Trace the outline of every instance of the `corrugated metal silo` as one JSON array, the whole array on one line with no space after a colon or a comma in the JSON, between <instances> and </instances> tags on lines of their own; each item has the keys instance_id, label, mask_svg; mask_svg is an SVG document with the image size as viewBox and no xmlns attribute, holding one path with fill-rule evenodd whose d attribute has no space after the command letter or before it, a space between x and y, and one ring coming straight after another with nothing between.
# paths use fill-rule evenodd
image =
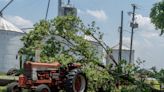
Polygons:
<instances>
[{"instance_id":1,"label":"corrugated metal silo","mask_svg":"<svg viewBox=\"0 0 164 92\"><path fill-rule=\"evenodd\" d=\"M93 37L85 35L84 38L85 39L89 41L92 45L95 50L96 55L101 62L102 60L102 63L104 63L103 60L103 48Z\"/></svg>"},{"instance_id":2,"label":"corrugated metal silo","mask_svg":"<svg viewBox=\"0 0 164 92\"><path fill-rule=\"evenodd\" d=\"M0 17L0 72L6 72L10 69L13 68L19 68L19 61L20 60L16 59L16 54L17 56L18 51L23 45L23 44L20 40L21 37L23 36L24 32L19 29L9 22L4 19L5 18Z\"/></svg>"},{"instance_id":3,"label":"corrugated metal silo","mask_svg":"<svg viewBox=\"0 0 164 92\"><path fill-rule=\"evenodd\" d=\"M124 44L123 43L122 50L122 60L126 60L129 64L129 59L130 49L127 47L129 46L127 46ZM113 57L117 63L119 62L118 58L119 52L119 44L118 44L112 47L112 53L110 53L114 56ZM110 56L106 57L107 59L106 64L108 64L112 63L110 58L108 57ZM134 52L136 51L132 50L132 63L134 63Z\"/></svg>"}]
</instances>

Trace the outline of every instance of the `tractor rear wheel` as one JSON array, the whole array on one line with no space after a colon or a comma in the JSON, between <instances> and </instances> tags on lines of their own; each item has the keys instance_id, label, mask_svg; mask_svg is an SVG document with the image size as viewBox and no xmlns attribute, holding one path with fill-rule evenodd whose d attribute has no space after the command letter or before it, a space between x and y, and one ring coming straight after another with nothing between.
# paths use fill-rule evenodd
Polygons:
<instances>
[{"instance_id":1,"label":"tractor rear wheel","mask_svg":"<svg viewBox=\"0 0 164 92\"><path fill-rule=\"evenodd\" d=\"M66 92L86 92L87 90L87 79L84 73L79 69L75 69L73 70L68 73L65 87L66 88Z\"/></svg>"},{"instance_id":2,"label":"tractor rear wheel","mask_svg":"<svg viewBox=\"0 0 164 92\"><path fill-rule=\"evenodd\" d=\"M39 85L36 89L35 92L51 92L50 88L46 85L44 84Z\"/></svg>"},{"instance_id":3,"label":"tractor rear wheel","mask_svg":"<svg viewBox=\"0 0 164 92\"><path fill-rule=\"evenodd\" d=\"M10 83L7 87L7 92L22 92L22 89L18 87L18 83L16 82L12 82L14 83Z\"/></svg>"}]
</instances>

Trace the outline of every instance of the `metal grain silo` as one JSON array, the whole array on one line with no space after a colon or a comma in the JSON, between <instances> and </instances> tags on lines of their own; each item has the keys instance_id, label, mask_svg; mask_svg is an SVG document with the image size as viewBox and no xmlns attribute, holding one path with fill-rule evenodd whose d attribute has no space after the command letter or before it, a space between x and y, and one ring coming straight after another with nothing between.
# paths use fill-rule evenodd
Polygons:
<instances>
[{"instance_id":1,"label":"metal grain silo","mask_svg":"<svg viewBox=\"0 0 164 92\"><path fill-rule=\"evenodd\" d=\"M16 59L16 54L17 56L18 51L23 45L23 44L20 40L20 39L24 34L24 32L19 29L9 22L4 19L5 18L0 17L0 72L6 72L10 69L13 68L19 68L19 61L20 60Z\"/></svg>"},{"instance_id":2,"label":"metal grain silo","mask_svg":"<svg viewBox=\"0 0 164 92\"><path fill-rule=\"evenodd\" d=\"M102 63L104 63L103 60L103 48L93 37L85 35L84 38L85 39L90 42L93 47L95 50L96 55L101 62L102 60Z\"/></svg>"},{"instance_id":3,"label":"metal grain silo","mask_svg":"<svg viewBox=\"0 0 164 92\"><path fill-rule=\"evenodd\" d=\"M127 44L123 44L122 47L122 60L126 60L129 64L129 60L130 48L127 48L129 47L125 45ZM113 57L117 63L119 62L118 58L119 54L119 44L118 44L112 47L112 53L111 53ZM108 64L112 63L112 61L109 57L109 55L105 58L107 58L106 64ZM134 52L136 51L132 50L132 63L134 63Z\"/></svg>"}]
</instances>

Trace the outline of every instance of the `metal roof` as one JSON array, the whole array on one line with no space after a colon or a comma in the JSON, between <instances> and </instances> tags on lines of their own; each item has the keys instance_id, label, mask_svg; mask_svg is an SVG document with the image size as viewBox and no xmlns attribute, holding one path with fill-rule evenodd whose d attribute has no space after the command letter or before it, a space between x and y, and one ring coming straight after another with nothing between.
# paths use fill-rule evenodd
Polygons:
<instances>
[{"instance_id":1,"label":"metal roof","mask_svg":"<svg viewBox=\"0 0 164 92\"><path fill-rule=\"evenodd\" d=\"M130 49L127 45L123 44L122 45L122 50L130 50ZM118 44L114 46L113 45L112 49L119 49L119 44Z\"/></svg>"},{"instance_id":2,"label":"metal roof","mask_svg":"<svg viewBox=\"0 0 164 92\"><path fill-rule=\"evenodd\" d=\"M5 18L0 17L0 30L12 31L15 32L24 33L24 32L15 26L11 23L4 19Z\"/></svg>"}]
</instances>

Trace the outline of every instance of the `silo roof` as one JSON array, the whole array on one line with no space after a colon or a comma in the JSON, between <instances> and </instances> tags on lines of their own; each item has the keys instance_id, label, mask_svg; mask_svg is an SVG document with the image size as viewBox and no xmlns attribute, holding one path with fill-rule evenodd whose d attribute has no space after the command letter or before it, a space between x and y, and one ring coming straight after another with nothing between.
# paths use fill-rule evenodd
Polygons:
<instances>
[{"instance_id":1,"label":"silo roof","mask_svg":"<svg viewBox=\"0 0 164 92\"><path fill-rule=\"evenodd\" d=\"M127 45L123 44L122 45L122 50L130 50L130 49ZM112 49L119 49L119 44L118 44L114 46L113 45Z\"/></svg>"},{"instance_id":2,"label":"silo roof","mask_svg":"<svg viewBox=\"0 0 164 92\"><path fill-rule=\"evenodd\" d=\"M24 32L15 26L11 23L4 19L5 18L0 17L0 30L12 31L15 32L24 33Z\"/></svg>"}]
</instances>

